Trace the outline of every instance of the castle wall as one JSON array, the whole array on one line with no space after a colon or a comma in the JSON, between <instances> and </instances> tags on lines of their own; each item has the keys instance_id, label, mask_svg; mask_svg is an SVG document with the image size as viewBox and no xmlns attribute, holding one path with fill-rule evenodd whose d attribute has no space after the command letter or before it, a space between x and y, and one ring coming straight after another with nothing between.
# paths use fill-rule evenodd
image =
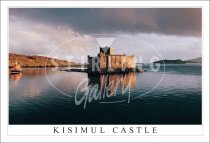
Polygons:
<instances>
[{"instance_id":1,"label":"castle wall","mask_svg":"<svg viewBox=\"0 0 210 143\"><path fill-rule=\"evenodd\" d=\"M88 70L91 71L99 71L100 70L100 66L98 65L100 65L100 61L99 57L94 57L88 56Z\"/></svg>"},{"instance_id":2,"label":"castle wall","mask_svg":"<svg viewBox=\"0 0 210 143\"><path fill-rule=\"evenodd\" d=\"M100 58L99 64L100 70L105 71L109 70L111 68L115 70L128 69L132 69L136 68L136 57L132 55L131 56L125 55L115 55L113 54L114 50L113 48L109 48L108 50L104 50L107 52L105 53L102 48L100 48L100 53L98 55L99 60ZM88 57L88 61L89 65L91 65L91 61L93 57ZM89 68L90 70L91 66L89 66Z\"/></svg>"},{"instance_id":3,"label":"castle wall","mask_svg":"<svg viewBox=\"0 0 210 143\"><path fill-rule=\"evenodd\" d=\"M92 57L90 56L88 56L88 70L91 70L92 68Z\"/></svg>"},{"instance_id":4,"label":"castle wall","mask_svg":"<svg viewBox=\"0 0 210 143\"><path fill-rule=\"evenodd\" d=\"M135 68L136 66L136 57L134 56L126 56L125 65L126 68Z\"/></svg>"},{"instance_id":5,"label":"castle wall","mask_svg":"<svg viewBox=\"0 0 210 143\"><path fill-rule=\"evenodd\" d=\"M135 68L136 64L136 60L135 56L118 55L112 55L110 56L111 60L111 65L110 67L114 69L130 68Z\"/></svg>"},{"instance_id":6,"label":"castle wall","mask_svg":"<svg viewBox=\"0 0 210 143\"><path fill-rule=\"evenodd\" d=\"M107 67L107 62L106 55L102 53L103 54L98 55L100 56L100 69L106 69Z\"/></svg>"}]
</instances>

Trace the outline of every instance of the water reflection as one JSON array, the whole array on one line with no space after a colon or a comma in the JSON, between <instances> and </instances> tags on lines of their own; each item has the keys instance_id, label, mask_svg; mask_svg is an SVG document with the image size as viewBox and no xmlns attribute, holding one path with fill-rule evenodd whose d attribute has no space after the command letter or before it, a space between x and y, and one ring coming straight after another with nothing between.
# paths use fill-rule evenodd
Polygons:
<instances>
[{"instance_id":1,"label":"water reflection","mask_svg":"<svg viewBox=\"0 0 210 143\"><path fill-rule=\"evenodd\" d=\"M23 73L18 73L14 74L10 74L10 79L13 80L14 80L14 85L17 86L19 82L20 78L21 80L22 74Z\"/></svg>"},{"instance_id":2,"label":"water reflection","mask_svg":"<svg viewBox=\"0 0 210 143\"><path fill-rule=\"evenodd\" d=\"M28 76L32 77L39 76L45 76L45 74L50 74L55 73L52 68L45 68L47 69L43 68L25 68L22 72L24 76Z\"/></svg>"},{"instance_id":3,"label":"water reflection","mask_svg":"<svg viewBox=\"0 0 210 143\"><path fill-rule=\"evenodd\" d=\"M98 86L102 92L103 93L107 93L111 96L114 96L117 90L121 90L124 91L129 88L133 88L136 87L137 82L136 73L132 72L131 73L123 74L115 74L94 76L88 75L89 81L89 85L92 86L98 85Z\"/></svg>"},{"instance_id":4,"label":"water reflection","mask_svg":"<svg viewBox=\"0 0 210 143\"><path fill-rule=\"evenodd\" d=\"M45 72L49 75L53 75L53 72L55 75L55 72L50 69L52 68L48 68L47 67L46 72L44 68L24 68L21 73L13 74L10 73L9 76L9 82L10 100L12 100L22 96L32 97L42 95L40 94L50 89L51 87L46 78ZM15 99L14 101L16 101Z\"/></svg>"},{"instance_id":5,"label":"water reflection","mask_svg":"<svg viewBox=\"0 0 210 143\"><path fill-rule=\"evenodd\" d=\"M13 74L15 73L12 74L9 69L9 74L12 79L15 80L20 80L20 79L23 75L26 76L34 77L35 76L45 76L45 74L50 74L55 73L52 68L45 68L47 69L43 68L24 68L21 73L17 73Z\"/></svg>"},{"instance_id":6,"label":"water reflection","mask_svg":"<svg viewBox=\"0 0 210 143\"><path fill-rule=\"evenodd\" d=\"M11 79L17 81L21 79L22 75L22 73L18 73L14 74L11 74L10 77Z\"/></svg>"},{"instance_id":7,"label":"water reflection","mask_svg":"<svg viewBox=\"0 0 210 143\"><path fill-rule=\"evenodd\" d=\"M88 83L93 92L88 92L92 95L95 90L92 87L97 84L104 89L110 84L110 93L114 93L114 88L118 87L117 96L94 101L87 105L86 110L84 110L83 106L75 106L75 98L70 98L62 94L54 88L50 84L45 75L45 69L42 68L24 69L21 74L13 75L9 75L9 123L12 124L201 124L202 103L202 85L201 75L196 74L201 72L201 67L196 69L193 66L190 74L184 72L190 67L177 69L173 67L167 67L167 71L162 82L150 93L134 100L132 99L147 92L159 82L162 76L162 72L149 72L141 73L118 74L95 76L88 76L87 73L77 72L53 71L49 68L47 71L49 80L59 89L68 94L74 96L77 88L81 81L88 78L89 82ZM120 90L128 85L132 87L131 94L131 99L129 103L123 102L116 104L97 104L101 102L107 102L127 100L129 96L121 96ZM83 97L85 91L80 91L78 97ZM179 71L183 69L183 73ZM87 82L85 84L86 87Z\"/></svg>"}]
</instances>

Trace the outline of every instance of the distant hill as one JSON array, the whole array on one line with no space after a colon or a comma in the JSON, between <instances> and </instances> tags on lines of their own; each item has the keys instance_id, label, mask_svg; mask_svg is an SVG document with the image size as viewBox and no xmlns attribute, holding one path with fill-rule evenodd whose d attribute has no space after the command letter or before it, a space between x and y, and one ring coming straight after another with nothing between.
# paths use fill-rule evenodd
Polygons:
<instances>
[{"instance_id":1,"label":"distant hill","mask_svg":"<svg viewBox=\"0 0 210 143\"><path fill-rule=\"evenodd\" d=\"M185 64L185 61L179 60L181 59L173 60L169 60L165 59L163 60L162 60L154 62L154 63L167 64Z\"/></svg>"},{"instance_id":2,"label":"distant hill","mask_svg":"<svg viewBox=\"0 0 210 143\"><path fill-rule=\"evenodd\" d=\"M202 63L202 57L197 58L191 59L184 61L187 63Z\"/></svg>"},{"instance_id":3,"label":"distant hill","mask_svg":"<svg viewBox=\"0 0 210 143\"><path fill-rule=\"evenodd\" d=\"M35 55L33 56L23 55L11 53L9 53L9 67L12 67L17 60L17 63L22 67L45 67L45 66L49 67L53 67L57 66L62 67L72 66L77 65L73 62L70 62L66 60L62 60L50 58L42 56L35 56Z\"/></svg>"}]
</instances>

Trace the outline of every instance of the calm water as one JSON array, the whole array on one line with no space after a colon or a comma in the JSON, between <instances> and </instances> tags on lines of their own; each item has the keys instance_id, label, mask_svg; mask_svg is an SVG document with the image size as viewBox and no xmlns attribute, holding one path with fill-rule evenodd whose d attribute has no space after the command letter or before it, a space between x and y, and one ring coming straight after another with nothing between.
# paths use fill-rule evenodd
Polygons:
<instances>
[{"instance_id":1,"label":"calm water","mask_svg":"<svg viewBox=\"0 0 210 143\"><path fill-rule=\"evenodd\" d=\"M9 120L10 124L201 124L201 114L202 106L201 102L202 98L201 77L201 65L197 64L187 65L166 66L164 75L163 67L157 72L132 73L124 75L115 74L108 76L104 75L100 76L89 76L85 73L60 71L58 70L47 69L45 75L45 69L24 69L22 74L10 75L9 80ZM78 101L82 101L80 105L75 105L75 96ZM87 95L96 95L95 98ZM86 96L87 98L85 103Z\"/></svg>"}]
</instances>

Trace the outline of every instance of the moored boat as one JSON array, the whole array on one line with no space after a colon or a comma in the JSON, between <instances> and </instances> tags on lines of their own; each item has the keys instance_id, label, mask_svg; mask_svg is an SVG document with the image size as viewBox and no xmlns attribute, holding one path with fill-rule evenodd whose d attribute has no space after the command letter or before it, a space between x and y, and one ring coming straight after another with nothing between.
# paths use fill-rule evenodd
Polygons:
<instances>
[{"instance_id":1,"label":"moored boat","mask_svg":"<svg viewBox=\"0 0 210 143\"><path fill-rule=\"evenodd\" d=\"M21 66L17 64L17 61L10 70L11 75L12 74L16 74L21 72L22 70Z\"/></svg>"}]
</instances>

